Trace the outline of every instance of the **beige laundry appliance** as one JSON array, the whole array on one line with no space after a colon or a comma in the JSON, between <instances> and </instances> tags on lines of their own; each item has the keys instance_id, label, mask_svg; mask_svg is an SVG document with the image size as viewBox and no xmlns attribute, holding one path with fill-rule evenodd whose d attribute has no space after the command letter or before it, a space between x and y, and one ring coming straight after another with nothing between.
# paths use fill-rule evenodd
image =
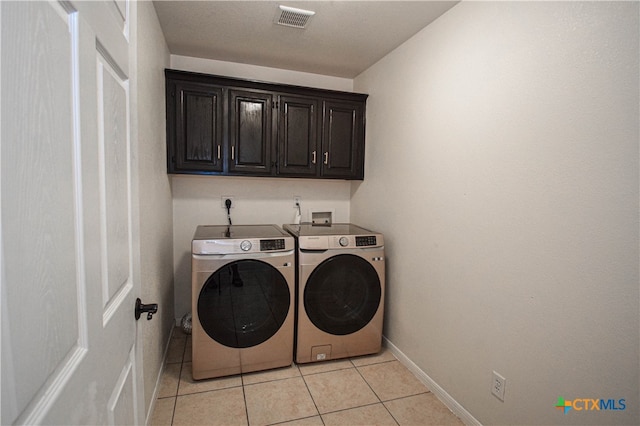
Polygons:
<instances>
[{"instance_id":1,"label":"beige laundry appliance","mask_svg":"<svg viewBox=\"0 0 640 426\"><path fill-rule=\"evenodd\" d=\"M381 348L385 291L385 260L383 235L349 223L320 224L283 224L284 229L296 237L297 271L297 310L295 352L294 360L298 363L307 363L377 353Z\"/></svg>"},{"instance_id":2,"label":"beige laundry appliance","mask_svg":"<svg viewBox=\"0 0 640 426\"><path fill-rule=\"evenodd\" d=\"M295 261L294 238L276 225L239 225L217 226L198 226L192 241L192 374L194 379L204 379L292 365L294 327Z\"/></svg>"}]
</instances>

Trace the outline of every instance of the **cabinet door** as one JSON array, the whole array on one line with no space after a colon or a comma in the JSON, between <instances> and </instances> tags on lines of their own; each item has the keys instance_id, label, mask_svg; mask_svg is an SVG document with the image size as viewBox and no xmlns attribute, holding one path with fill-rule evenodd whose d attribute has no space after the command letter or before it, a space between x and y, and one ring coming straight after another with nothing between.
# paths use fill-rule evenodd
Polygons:
<instances>
[{"instance_id":1,"label":"cabinet door","mask_svg":"<svg viewBox=\"0 0 640 426\"><path fill-rule=\"evenodd\" d=\"M175 119L168 119L175 124L173 151L169 160L169 172L191 171L196 172L222 172L222 119L223 95L222 88L191 83L177 82L175 86Z\"/></svg>"},{"instance_id":2,"label":"cabinet door","mask_svg":"<svg viewBox=\"0 0 640 426\"><path fill-rule=\"evenodd\" d=\"M229 157L229 172L244 174L272 174L272 164L273 116L272 110L273 100L273 95L269 93L234 90L229 90L229 97L230 104L229 111L230 148Z\"/></svg>"},{"instance_id":3,"label":"cabinet door","mask_svg":"<svg viewBox=\"0 0 640 426\"><path fill-rule=\"evenodd\" d=\"M310 98L286 96L281 96L279 103L278 160L278 175L304 175L315 176L317 172L317 165L319 157L317 142L318 138L317 131L318 100Z\"/></svg>"},{"instance_id":4,"label":"cabinet door","mask_svg":"<svg viewBox=\"0 0 640 426\"><path fill-rule=\"evenodd\" d=\"M322 168L321 175L325 177L331 177L351 179L362 179L364 174L364 103L358 102L324 100L323 106Z\"/></svg>"}]
</instances>

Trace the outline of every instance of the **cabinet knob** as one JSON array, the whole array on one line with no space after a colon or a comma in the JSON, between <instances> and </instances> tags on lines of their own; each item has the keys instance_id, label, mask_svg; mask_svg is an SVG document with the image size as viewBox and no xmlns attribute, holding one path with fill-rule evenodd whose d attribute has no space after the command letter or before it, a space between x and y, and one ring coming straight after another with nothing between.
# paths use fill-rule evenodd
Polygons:
<instances>
[{"instance_id":1,"label":"cabinet knob","mask_svg":"<svg viewBox=\"0 0 640 426\"><path fill-rule=\"evenodd\" d=\"M324 164L327 165L328 165L328 159L329 155L328 151L324 153Z\"/></svg>"},{"instance_id":2,"label":"cabinet knob","mask_svg":"<svg viewBox=\"0 0 640 426\"><path fill-rule=\"evenodd\" d=\"M316 152L315 149L312 153L312 164L316 164Z\"/></svg>"}]
</instances>

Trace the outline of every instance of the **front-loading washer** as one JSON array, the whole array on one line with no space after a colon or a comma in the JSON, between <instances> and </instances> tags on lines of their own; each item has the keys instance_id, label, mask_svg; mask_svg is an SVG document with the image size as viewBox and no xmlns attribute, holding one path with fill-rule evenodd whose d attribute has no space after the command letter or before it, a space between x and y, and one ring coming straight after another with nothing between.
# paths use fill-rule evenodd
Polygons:
<instances>
[{"instance_id":1,"label":"front-loading washer","mask_svg":"<svg viewBox=\"0 0 640 426\"><path fill-rule=\"evenodd\" d=\"M348 223L322 225L304 224L286 224L282 227L296 237L297 273L297 313L294 356L297 363L307 363L377 353L381 350L385 292L385 260L383 235Z\"/></svg>"},{"instance_id":2,"label":"front-loading washer","mask_svg":"<svg viewBox=\"0 0 640 426\"><path fill-rule=\"evenodd\" d=\"M295 272L295 239L276 225L230 225L226 226L198 226L192 241L192 374L194 379L204 379L287 366L291 365L293 360Z\"/></svg>"}]
</instances>

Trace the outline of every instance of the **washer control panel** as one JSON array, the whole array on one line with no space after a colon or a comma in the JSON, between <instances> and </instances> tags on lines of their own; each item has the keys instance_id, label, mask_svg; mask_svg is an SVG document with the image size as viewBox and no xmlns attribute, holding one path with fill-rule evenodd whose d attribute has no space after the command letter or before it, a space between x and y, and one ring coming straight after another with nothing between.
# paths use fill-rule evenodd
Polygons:
<instances>
[{"instance_id":1,"label":"washer control panel","mask_svg":"<svg viewBox=\"0 0 640 426\"><path fill-rule=\"evenodd\" d=\"M194 240L192 243L192 254L199 254L203 255L212 254L246 254L264 252L278 252L292 250L296 247L293 237L287 238L259 239L258 238L244 239L240 239L200 240Z\"/></svg>"},{"instance_id":2,"label":"washer control panel","mask_svg":"<svg viewBox=\"0 0 640 426\"><path fill-rule=\"evenodd\" d=\"M295 241L294 237L275 225L200 225L196 229L192 242L192 255L234 255L238 254L245 255L264 252L270 256L275 252L295 250Z\"/></svg>"}]
</instances>

